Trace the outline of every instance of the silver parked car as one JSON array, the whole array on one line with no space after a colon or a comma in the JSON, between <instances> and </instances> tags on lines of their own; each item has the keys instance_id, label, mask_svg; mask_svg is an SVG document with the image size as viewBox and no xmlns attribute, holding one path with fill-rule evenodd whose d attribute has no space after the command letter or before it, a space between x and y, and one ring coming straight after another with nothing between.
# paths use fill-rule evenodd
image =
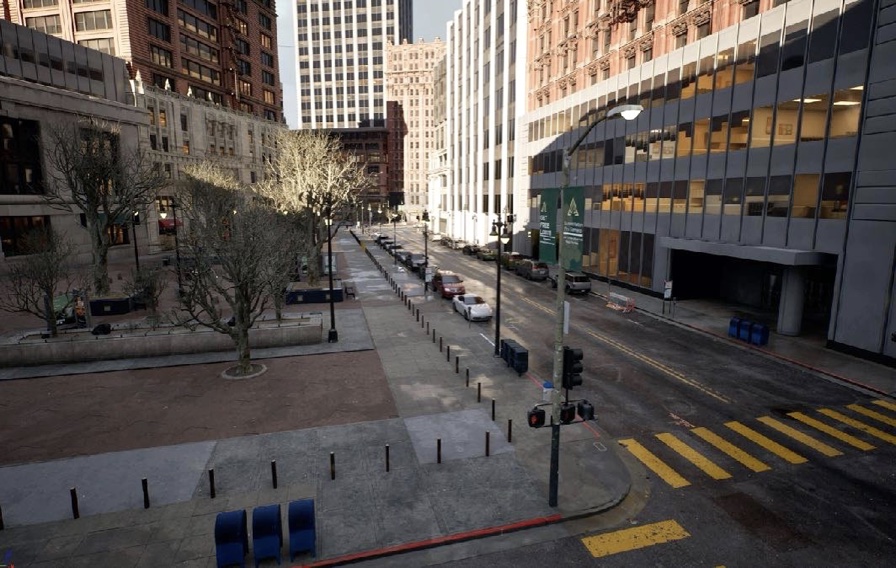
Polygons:
<instances>
[{"instance_id":1,"label":"silver parked car","mask_svg":"<svg viewBox=\"0 0 896 568\"><path fill-rule=\"evenodd\" d=\"M573 293L588 294L591 290L591 279L586 275L580 272L567 272L565 276L565 289L567 294L575 294ZM556 275L554 274L549 276L553 288L557 287Z\"/></svg>"},{"instance_id":2,"label":"silver parked car","mask_svg":"<svg viewBox=\"0 0 896 568\"><path fill-rule=\"evenodd\" d=\"M524 259L517 264L515 270L517 274L529 280L543 281L548 277L549 271L548 265L542 261L530 259Z\"/></svg>"}]
</instances>

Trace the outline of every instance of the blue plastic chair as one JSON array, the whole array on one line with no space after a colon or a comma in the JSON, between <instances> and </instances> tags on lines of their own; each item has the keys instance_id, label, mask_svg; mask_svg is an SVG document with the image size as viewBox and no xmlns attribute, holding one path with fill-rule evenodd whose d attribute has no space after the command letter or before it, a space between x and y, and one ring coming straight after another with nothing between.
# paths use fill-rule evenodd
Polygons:
<instances>
[{"instance_id":1,"label":"blue plastic chair","mask_svg":"<svg viewBox=\"0 0 896 568\"><path fill-rule=\"evenodd\" d=\"M217 514L215 525L215 538L217 565L220 568L236 564L243 568L245 567L245 557L249 549L247 525L247 516L245 510L225 512Z\"/></svg>"},{"instance_id":2,"label":"blue plastic chair","mask_svg":"<svg viewBox=\"0 0 896 568\"><path fill-rule=\"evenodd\" d=\"M279 504L255 507L252 516L253 520L252 527L254 561L257 568L261 559L275 558L279 566L281 559L281 550L283 543L281 509Z\"/></svg>"},{"instance_id":3,"label":"blue plastic chair","mask_svg":"<svg viewBox=\"0 0 896 568\"><path fill-rule=\"evenodd\" d=\"M312 557L316 557L316 537L314 503L312 498L290 502L288 511L290 560L298 553L310 550Z\"/></svg>"}]
</instances>

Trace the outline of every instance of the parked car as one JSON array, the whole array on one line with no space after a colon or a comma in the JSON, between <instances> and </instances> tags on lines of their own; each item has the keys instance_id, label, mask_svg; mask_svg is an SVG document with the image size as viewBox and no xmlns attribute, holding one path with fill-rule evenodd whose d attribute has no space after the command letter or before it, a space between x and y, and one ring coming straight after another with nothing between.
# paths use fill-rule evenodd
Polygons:
<instances>
[{"instance_id":1,"label":"parked car","mask_svg":"<svg viewBox=\"0 0 896 568\"><path fill-rule=\"evenodd\" d=\"M426 262L426 256L421 253L412 253L406 262L409 268L414 272L419 272Z\"/></svg>"},{"instance_id":2,"label":"parked car","mask_svg":"<svg viewBox=\"0 0 896 568\"><path fill-rule=\"evenodd\" d=\"M477 252L476 255L478 259L486 261L494 261L497 257L497 250L492 248L484 247L480 247Z\"/></svg>"},{"instance_id":3,"label":"parked car","mask_svg":"<svg viewBox=\"0 0 896 568\"><path fill-rule=\"evenodd\" d=\"M591 279L586 275L580 272L567 272L565 276L565 289L567 294L572 294L577 293L586 294L591 291ZM550 275L549 278L551 281L553 289L557 287L557 280L556 275Z\"/></svg>"},{"instance_id":4,"label":"parked car","mask_svg":"<svg viewBox=\"0 0 896 568\"><path fill-rule=\"evenodd\" d=\"M454 245L454 240L450 237L446 235L447 236L442 236L439 243L452 249Z\"/></svg>"},{"instance_id":5,"label":"parked car","mask_svg":"<svg viewBox=\"0 0 896 568\"><path fill-rule=\"evenodd\" d=\"M482 297L472 294L459 294L454 296L452 302L454 310L463 315L469 321L488 321L493 315L492 308L486 303Z\"/></svg>"},{"instance_id":6,"label":"parked car","mask_svg":"<svg viewBox=\"0 0 896 568\"><path fill-rule=\"evenodd\" d=\"M529 280L543 281L548 277L549 271L549 267L545 262L532 259L524 259L519 261L515 269L517 274Z\"/></svg>"},{"instance_id":7,"label":"parked car","mask_svg":"<svg viewBox=\"0 0 896 568\"><path fill-rule=\"evenodd\" d=\"M457 274L451 271L447 271L439 270L433 277L432 284L434 292L435 291L445 298L451 298L456 295L465 293L465 287L463 284L463 279Z\"/></svg>"},{"instance_id":8,"label":"parked car","mask_svg":"<svg viewBox=\"0 0 896 568\"><path fill-rule=\"evenodd\" d=\"M396 250L394 255L397 261L403 264L407 264L408 260L412 253L407 250Z\"/></svg>"},{"instance_id":9,"label":"parked car","mask_svg":"<svg viewBox=\"0 0 896 568\"><path fill-rule=\"evenodd\" d=\"M375 238L375 242L378 244L382 245L383 241L390 240L392 238L385 234L377 234Z\"/></svg>"},{"instance_id":10,"label":"parked car","mask_svg":"<svg viewBox=\"0 0 896 568\"><path fill-rule=\"evenodd\" d=\"M522 254L517 252L503 252L501 255L501 266L509 270L515 270L517 263L525 257Z\"/></svg>"},{"instance_id":11,"label":"parked car","mask_svg":"<svg viewBox=\"0 0 896 568\"><path fill-rule=\"evenodd\" d=\"M396 251L403 248L400 244L390 242L390 243L384 247L391 255L395 255Z\"/></svg>"},{"instance_id":12,"label":"parked car","mask_svg":"<svg viewBox=\"0 0 896 568\"><path fill-rule=\"evenodd\" d=\"M479 246L474 244L468 244L462 247L462 252L463 254L472 256L476 254L479 250Z\"/></svg>"}]
</instances>

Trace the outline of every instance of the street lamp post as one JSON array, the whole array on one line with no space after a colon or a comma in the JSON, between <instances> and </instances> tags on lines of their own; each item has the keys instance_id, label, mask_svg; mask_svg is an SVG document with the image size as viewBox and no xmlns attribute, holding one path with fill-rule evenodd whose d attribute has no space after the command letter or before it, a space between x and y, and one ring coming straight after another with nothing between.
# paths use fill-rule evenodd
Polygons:
<instances>
[{"instance_id":1,"label":"street lamp post","mask_svg":"<svg viewBox=\"0 0 896 568\"><path fill-rule=\"evenodd\" d=\"M328 334L328 343L338 342L338 333L335 322L334 288L333 275L332 252L332 196L328 194L325 224L327 232L327 265L329 288L330 328Z\"/></svg>"},{"instance_id":2,"label":"street lamp post","mask_svg":"<svg viewBox=\"0 0 896 568\"><path fill-rule=\"evenodd\" d=\"M132 232L134 243L135 267L137 274L140 270L139 261L139 256L137 238L136 225L140 223L140 219L139 212L135 211L132 217Z\"/></svg>"},{"instance_id":3,"label":"street lamp post","mask_svg":"<svg viewBox=\"0 0 896 568\"><path fill-rule=\"evenodd\" d=\"M560 396L556 386L562 384L565 286L566 269L565 265L564 226L566 205L564 193L569 186L570 176L569 170L572 157L580 145L595 127L603 121L622 117L626 121L635 119L643 110L642 105L621 105L611 109L588 125L576 141L564 151L562 164L563 182L559 192L561 208L557 230L557 234L560 241L558 260L556 310L553 371L552 378L555 388L552 393L551 438L551 457L549 487L549 506L557 506L558 496L560 425Z\"/></svg>"},{"instance_id":4,"label":"street lamp post","mask_svg":"<svg viewBox=\"0 0 896 568\"><path fill-rule=\"evenodd\" d=\"M368 234L370 233L370 229L372 226L372 208L370 203L368 202L367 206L368 218L368 223L366 228Z\"/></svg>"},{"instance_id":5,"label":"street lamp post","mask_svg":"<svg viewBox=\"0 0 896 568\"><path fill-rule=\"evenodd\" d=\"M182 299L183 293L183 289L181 269L181 261L179 247L177 215L176 212L178 206L174 198L172 197L168 199L168 205L171 209L175 243L176 263L176 274L178 285L178 297ZM163 220L167 217L167 211L160 211L160 215Z\"/></svg>"},{"instance_id":6,"label":"street lamp post","mask_svg":"<svg viewBox=\"0 0 896 568\"><path fill-rule=\"evenodd\" d=\"M506 222L503 222L499 219L492 222L492 229L489 235L494 237L498 237L498 241L496 262L497 270L496 294L494 356L500 356L500 312L501 290L501 269L502 245L506 245L510 242L511 236L510 230L515 218L511 213L506 216Z\"/></svg>"},{"instance_id":7,"label":"street lamp post","mask_svg":"<svg viewBox=\"0 0 896 568\"><path fill-rule=\"evenodd\" d=\"M475 213L472 215L473 227L473 234L474 238L473 243L474 245L478 245L477 224L477 216Z\"/></svg>"},{"instance_id":8,"label":"street lamp post","mask_svg":"<svg viewBox=\"0 0 896 568\"><path fill-rule=\"evenodd\" d=\"M397 224L399 217L396 210L396 214L392 217L393 229L393 251L392 249L393 254L394 266L397 266L397 255L395 254L397 245Z\"/></svg>"}]
</instances>

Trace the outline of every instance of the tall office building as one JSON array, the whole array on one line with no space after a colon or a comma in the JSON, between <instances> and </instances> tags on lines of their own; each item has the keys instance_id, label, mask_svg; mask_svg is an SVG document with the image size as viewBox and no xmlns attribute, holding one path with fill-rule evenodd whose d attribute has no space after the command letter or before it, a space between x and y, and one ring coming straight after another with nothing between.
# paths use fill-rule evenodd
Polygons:
<instances>
[{"instance_id":1,"label":"tall office building","mask_svg":"<svg viewBox=\"0 0 896 568\"><path fill-rule=\"evenodd\" d=\"M516 175L523 142L518 136L518 125L525 119L525 98L517 94L526 84L526 2L516 0L468 0L448 24L446 93L447 119L445 123L448 175L443 177L448 184L445 201L438 212L439 224L452 237L480 245L497 238L488 236L492 222L512 213L523 222L511 228L517 232L528 214L525 180ZM515 235L512 246L516 247L517 239Z\"/></svg>"},{"instance_id":2,"label":"tall office building","mask_svg":"<svg viewBox=\"0 0 896 568\"><path fill-rule=\"evenodd\" d=\"M149 84L274 121L280 121L282 96L278 69L276 16L274 0L235 0L224 2L205 0L23 0L8 3L6 16L15 23L124 59L130 64L132 74Z\"/></svg>"},{"instance_id":3,"label":"tall office building","mask_svg":"<svg viewBox=\"0 0 896 568\"><path fill-rule=\"evenodd\" d=\"M405 211L410 221L420 217L427 208L427 167L430 153L435 149L434 114L434 69L445 57L445 44L437 38L434 42L406 43L387 46L387 81L386 98L390 103L395 102L401 109L398 117L389 116L389 132L395 143L392 152L404 167L399 170L402 178L391 181L390 187L404 192Z\"/></svg>"},{"instance_id":4,"label":"tall office building","mask_svg":"<svg viewBox=\"0 0 896 568\"><path fill-rule=\"evenodd\" d=\"M772 314L774 332L792 335L810 332L825 336L830 345L890 362L896 361L896 287L893 276L896 246L896 205L891 147L896 143L896 130L891 119L896 104L890 85L896 77L885 0L799 0L640 2L624 0L539 3L530 9L529 112L526 128L531 188L529 218L532 237L526 252L538 254L538 213L543 190L562 186L563 156L597 112L623 104L641 104L645 109L636 120L599 123L578 148L571 164L571 186L583 188L585 213L582 267L589 274L616 284L661 294L667 281L678 299L711 298Z\"/></svg>"},{"instance_id":5,"label":"tall office building","mask_svg":"<svg viewBox=\"0 0 896 568\"><path fill-rule=\"evenodd\" d=\"M340 1L295 0L283 6L278 21L280 36L281 75L284 87L284 112L289 128L351 128L366 120L376 124L386 118L385 80L386 46L389 42L396 44L411 40L412 0L344 0Z\"/></svg>"}]
</instances>

